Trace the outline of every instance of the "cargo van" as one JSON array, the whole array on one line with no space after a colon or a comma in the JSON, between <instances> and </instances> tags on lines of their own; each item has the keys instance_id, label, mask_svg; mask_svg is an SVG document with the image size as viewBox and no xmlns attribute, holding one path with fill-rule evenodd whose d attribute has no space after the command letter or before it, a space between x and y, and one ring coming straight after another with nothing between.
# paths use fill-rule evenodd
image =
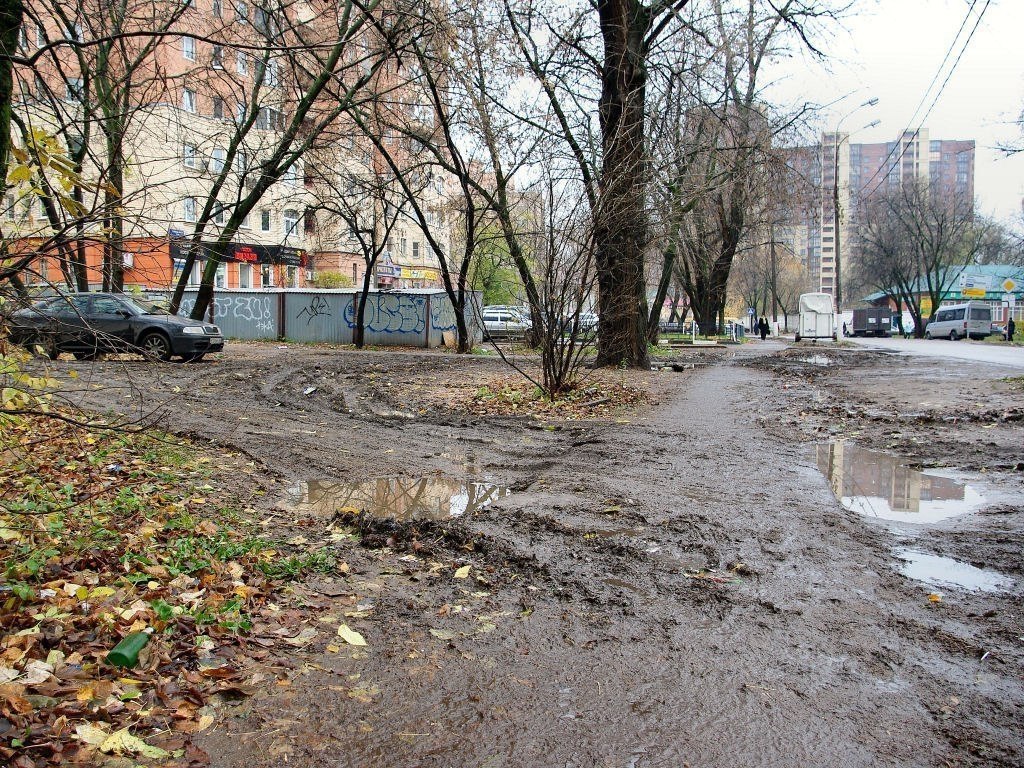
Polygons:
<instances>
[{"instance_id":1,"label":"cargo van","mask_svg":"<svg viewBox=\"0 0 1024 768\"><path fill-rule=\"evenodd\" d=\"M799 326L794 340L798 342L804 339L837 339L835 311L832 295L827 293L807 293L801 295L799 299Z\"/></svg>"},{"instance_id":2,"label":"cargo van","mask_svg":"<svg viewBox=\"0 0 1024 768\"><path fill-rule=\"evenodd\" d=\"M991 334L991 308L987 303L979 301L970 301L960 304L941 306L937 311L933 320L926 325L925 339L946 338L954 341L962 338L983 339Z\"/></svg>"}]
</instances>

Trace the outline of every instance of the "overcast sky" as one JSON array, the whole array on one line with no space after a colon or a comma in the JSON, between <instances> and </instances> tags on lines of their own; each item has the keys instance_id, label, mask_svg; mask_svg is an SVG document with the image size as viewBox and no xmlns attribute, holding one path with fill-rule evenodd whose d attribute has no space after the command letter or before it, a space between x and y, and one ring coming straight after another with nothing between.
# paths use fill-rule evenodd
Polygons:
<instances>
[{"instance_id":1,"label":"overcast sky","mask_svg":"<svg viewBox=\"0 0 1024 768\"><path fill-rule=\"evenodd\" d=\"M966 16L972 0L859 0L832 40L817 41L828 46L829 59L824 66L803 55L780 66L775 97L791 101L807 100L823 104L855 91L830 110L822 128L833 131L836 121L871 97L879 98L877 106L860 109L842 122L842 130L853 132L853 142L877 142L893 140L905 127L917 128L986 0L974 2L974 12L918 117L912 118ZM931 139L975 139L977 143L975 187L981 213L1007 220L1020 217L1024 190L1024 153L1008 159L996 150L997 144L1011 141L1024 142L1019 127L1013 124L1024 108L1024 0L991 0L980 24L930 115L923 121ZM882 121L878 128L860 129L875 118Z\"/></svg>"}]
</instances>

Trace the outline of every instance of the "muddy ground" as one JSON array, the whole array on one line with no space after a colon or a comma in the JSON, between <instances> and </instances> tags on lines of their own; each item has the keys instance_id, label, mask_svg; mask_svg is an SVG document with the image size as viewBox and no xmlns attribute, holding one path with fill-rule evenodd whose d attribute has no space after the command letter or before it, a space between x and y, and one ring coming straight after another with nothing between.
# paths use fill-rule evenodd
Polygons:
<instances>
[{"instance_id":1,"label":"muddy ground","mask_svg":"<svg viewBox=\"0 0 1024 768\"><path fill-rule=\"evenodd\" d=\"M235 345L203 364L152 366L142 362L57 363L80 372L78 401L96 409L158 416L170 430L252 457L257 471L239 480L264 525L304 550L328 548L348 564L348 572L312 578L280 598L281 611L319 630L315 640L301 650L261 641L252 645L271 683L241 703L227 706L199 742L217 766L774 766L919 766L1024 764L1024 625L1022 621L1024 495L1023 390L1011 371L952 361L920 360L838 347L798 348L768 343L678 355L679 371L601 374L605 379L647 388L650 403L577 420L468 414L464 403L508 371L495 359L412 352L367 352L267 344ZM894 523L842 508L824 475L830 439L903 457L916 467L956 469L987 501L977 511L923 526L914 519ZM303 490L335 488L322 482L441 476L495 483L494 502L451 521L388 522L353 516L354 499L303 499ZM997 591L983 592L914 580L902 574L895 549L950 557L1000 575ZM366 648L346 645L334 631L342 621L365 637ZM273 626L255 626L254 637L273 637Z\"/></svg>"}]
</instances>

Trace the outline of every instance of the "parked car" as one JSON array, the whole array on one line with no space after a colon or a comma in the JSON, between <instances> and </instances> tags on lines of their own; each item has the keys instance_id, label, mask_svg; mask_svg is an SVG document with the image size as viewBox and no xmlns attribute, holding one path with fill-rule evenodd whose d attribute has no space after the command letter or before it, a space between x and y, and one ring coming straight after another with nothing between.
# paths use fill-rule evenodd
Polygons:
<instances>
[{"instance_id":1,"label":"parked car","mask_svg":"<svg viewBox=\"0 0 1024 768\"><path fill-rule=\"evenodd\" d=\"M946 338L954 341L967 337L974 339L983 339L992 333L991 316L991 307L983 301L969 301L964 303L939 307L934 319L925 326L925 339Z\"/></svg>"},{"instance_id":2,"label":"parked car","mask_svg":"<svg viewBox=\"0 0 1024 768\"><path fill-rule=\"evenodd\" d=\"M188 361L199 361L207 352L218 352L223 349L224 339L219 326L174 315L141 297L107 293L78 293L44 299L11 315L9 322L9 331L12 342L32 348L41 346L53 360L62 352L70 352L79 360L92 360L107 352L131 352L141 354L148 358L167 361L175 354Z\"/></svg>"},{"instance_id":3,"label":"parked car","mask_svg":"<svg viewBox=\"0 0 1024 768\"><path fill-rule=\"evenodd\" d=\"M513 311L509 308L484 307L482 314L483 329L485 340L494 339L504 339L523 338L532 326L529 319L523 317L519 311Z\"/></svg>"}]
</instances>

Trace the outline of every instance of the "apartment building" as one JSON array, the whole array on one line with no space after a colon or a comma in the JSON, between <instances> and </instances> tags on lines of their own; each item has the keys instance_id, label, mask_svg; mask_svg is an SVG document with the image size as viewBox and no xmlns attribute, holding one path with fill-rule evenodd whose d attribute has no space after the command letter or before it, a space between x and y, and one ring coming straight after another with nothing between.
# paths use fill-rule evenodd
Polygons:
<instances>
[{"instance_id":1,"label":"apartment building","mask_svg":"<svg viewBox=\"0 0 1024 768\"><path fill-rule=\"evenodd\" d=\"M793 177L789 222L780 230L802 259L819 291L834 294L836 290L837 246L844 275L848 264L854 221L860 204L873 194L912 180L924 180L936 194L950 198L953 202L970 202L974 196L975 141L930 139L928 129L907 131L894 141L877 143L852 143L848 133L823 133L820 144L788 149L788 161Z\"/></svg>"},{"instance_id":2,"label":"apartment building","mask_svg":"<svg viewBox=\"0 0 1024 768\"><path fill-rule=\"evenodd\" d=\"M104 264L123 263L124 286L167 290L186 272L188 283L198 283L212 247L237 211L237 228L214 280L217 288L305 287L314 284L318 270L339 271L360 285L365 262L349 226L317 191L320 179L359 176L383 165L375 144L336 107L354 81L368 94L377 88L410 119L430 122L415 83L368 28L343 27L333 4L301 1L272 7L238 0L193 0L187 3L129 3L120 29L159 33L124 37L117 48L104 47L112 27L109 6L80 0L78 7L55 0L35 1L20 42L25 53L39 53L35 65L17 70L15 112L27 127L55 137L74 160L76 146L82 159L71 194L61 195L59 173L44 186L29 180L9 191L0 215L5 237L19 239L18 249L42 249L34 268L41 280L61 282L75 259L84 263L91 288L103 285ZM424 287L438 285L437 254L424 247L425 237L415 218L405 215L392 253L380 262L373 286ZM314 76L342 35L349 35L332 81L299 123L304 81ZM422 190L421 203L437 241L448 243L438 211L445 187L440 179ZM243 217L242 210L258 192L259 200ZM269 184L271 172L287 164L287 169ZM287 152L283 140L297 126ZM392 152L402 162L401 147Z\"/></svg>"}]
</instances>

